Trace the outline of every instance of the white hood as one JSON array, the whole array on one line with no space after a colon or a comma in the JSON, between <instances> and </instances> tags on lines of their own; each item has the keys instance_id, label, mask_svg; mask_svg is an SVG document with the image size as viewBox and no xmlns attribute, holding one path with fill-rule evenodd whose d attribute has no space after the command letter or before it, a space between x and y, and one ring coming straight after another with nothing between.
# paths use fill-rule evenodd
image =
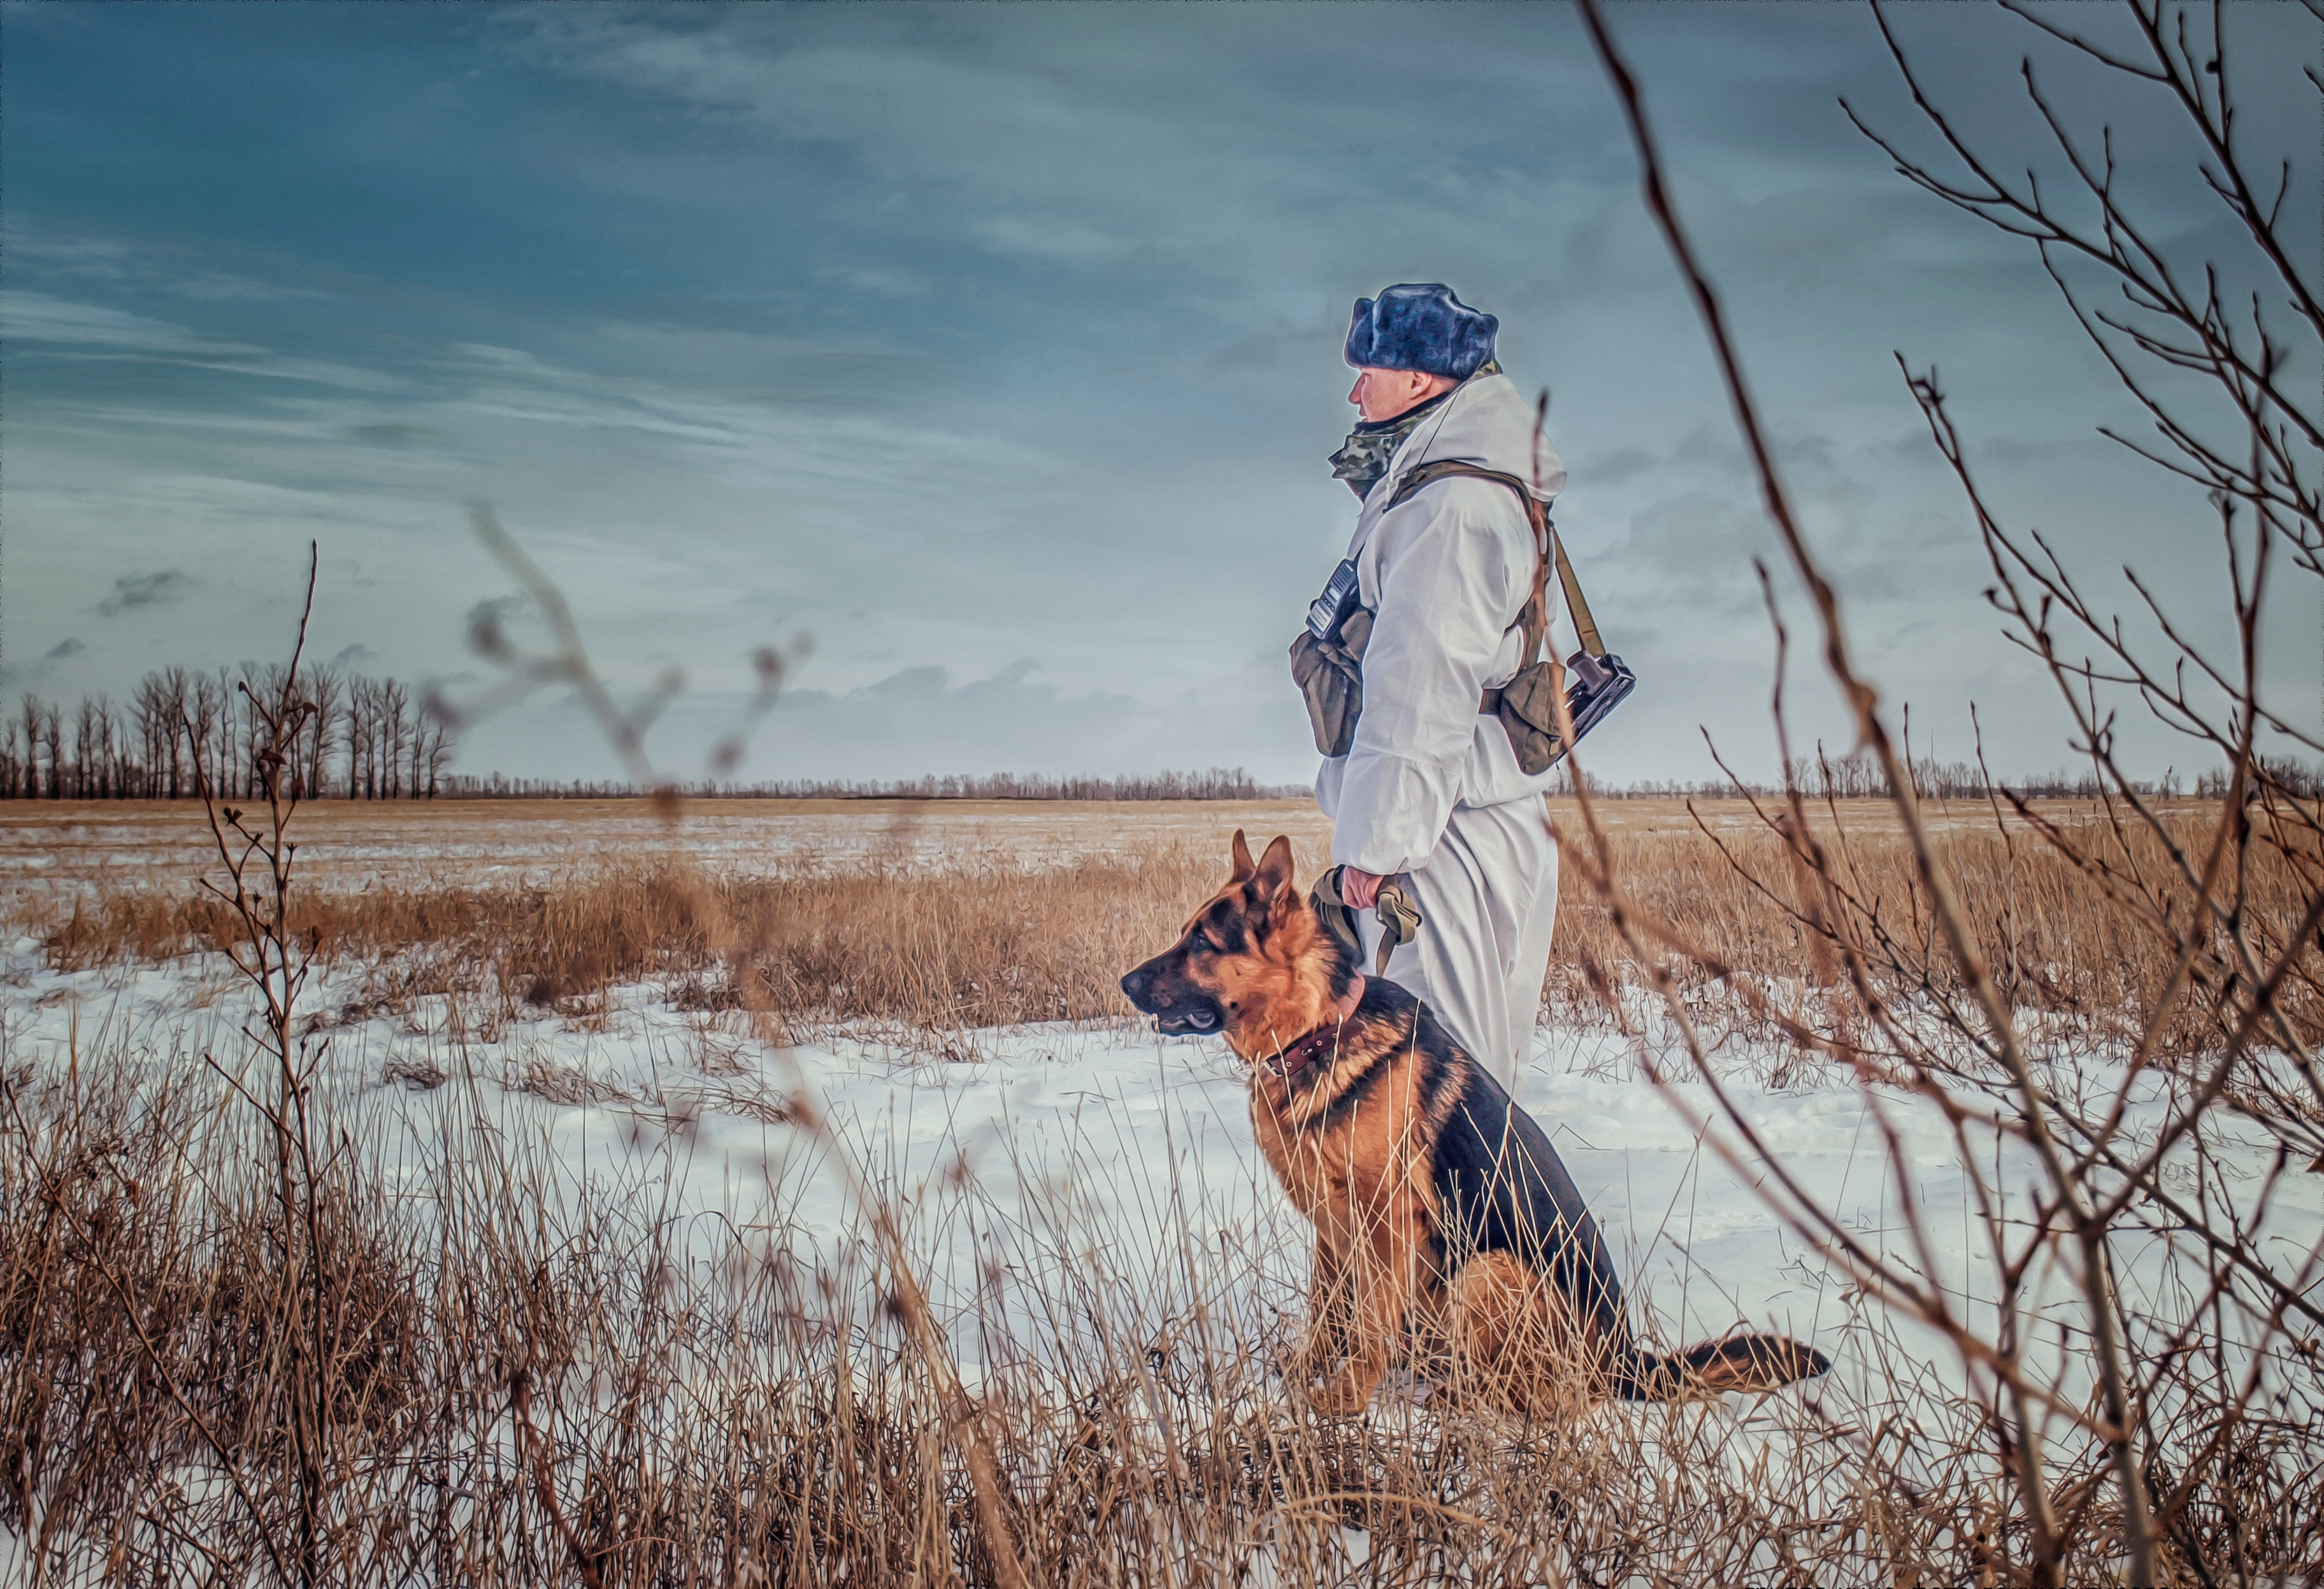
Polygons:
<instances>
[{"instance_id":1,"label":"white hood","mask_svg":"<svg viewBox=\"0 0 2324 1589\"><path fill-rule=\"evenodd\" d=\"M1534 451L1536 411L1505 374L1475 377L1456 388L1441 411L1422 421L1392 457L1388 472L1366 498L1368 505L1375 494L1383 504L1394 493L1396 481L1422 463L1457 459L1511 475L1526 483L1539 500L1549 503L1563 489L1567 474L1545 434L1541 439L1537 483Z\"/></svg>"}]
</instances>

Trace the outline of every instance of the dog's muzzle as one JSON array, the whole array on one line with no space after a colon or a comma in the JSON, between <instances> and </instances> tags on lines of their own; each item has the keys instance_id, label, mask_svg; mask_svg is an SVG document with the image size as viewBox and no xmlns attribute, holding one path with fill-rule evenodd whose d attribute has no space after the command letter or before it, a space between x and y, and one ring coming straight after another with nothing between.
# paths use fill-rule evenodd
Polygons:
<instances>
[{"instance_id":1,"label":"dog's muzzle","mask_svg":"<svg viewBox=\"0 0 2324 1589\"><path fill-rule=\"evenodd\" d=\"M1214 1002L1204 997L1163 997L1158 991L1157 970L1149 962L1120 978L1121 990L1136 1008L1154 1017L1157 1030L1167 1035L1215 1032L1222 1023L1222 1014Z\"/></svg>"}]
</instances>

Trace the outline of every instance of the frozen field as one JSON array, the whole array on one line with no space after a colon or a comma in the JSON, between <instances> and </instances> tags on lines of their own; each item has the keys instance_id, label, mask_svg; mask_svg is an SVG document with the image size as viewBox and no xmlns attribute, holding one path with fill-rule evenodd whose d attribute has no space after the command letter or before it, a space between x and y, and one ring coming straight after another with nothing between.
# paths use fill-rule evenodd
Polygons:
<instances>
[{"instance_id":1,"label":"frozen field","mask_svg":"<svg viewBox=\"0 0 2324 1589\"><path fill-rule=\"evenodd\" d=\"M696 800L675 827L641 800L333 801L308 803L296 815L302 881L313 887L484 885L545 877L596 863L678 853L742 866L779 859L892 860L923 866L957 856L998 855L1038 864L1182 841L1210 850L1238 825L1315 841L1329 834L1312 801L1189 802ZM73 887L181 888L218 857L199 802L0 801L0 895L39 895Z\"/></svg>"},{"instance_id":2,"label":"frozen field","mask_svg":"<svg viewBox=\"0 0 2324 1589\"><path fill-rule=\"evenodd\" d=\"M675 1010L667 986L617 987L586 1020L540 1011L475 1039L440 996L364 1016L361 965L319 975L302 1008L327 1025L337 1104L385 1162L412 1175L444 1153L446 1111L483 1112L545 1148L568 1182L656 1187L697 1215L761 1231L809 1261L861 1239L841 1180L782 1119L794 1091L819 1100L876 1195L912 1212L937 1293L985 1261L979 1246L1062 1217L1155 1235L1173 1207L1226 1243L1293 1256L1262 1267L1296 1280L1302 1242L1252 1146L1239 1067L1222 1047L1117 1027L1056 1025L881 1041L882 1029L843 1030L815 1047L768 1051L737 1014ZM304 883L331 889L484 884L562 876L602 862L679 853L748 869L758 860L888 861L917 872L995 855L1035 866L1176 845L1207 856L1234 827L1292 834L1305 855L1323 854L1329 828L1309 802L694 801L675 827L638 801L333 802L309 804L298 816ZM1700 1086L1657 1091L1640 1065L1683 1078L1685 1055L1668 1039L1626 1039L1602 1026L1540 1030L1522 1096L1564 1157L1620 1260L1637 1322L1668 1344L1749 1325L1836 1346L1851 1316L1837 1288L1746 1183L1763 1171L1723 1162L1684 1122L1710 1111ZM128 1051L181 1065L201 1051L235 1052L247 993L215 957L61 974L24 938L9 956L0 1021L9 1063ZM199 804L0 802L0 884L26 904L120 887L180 892L217 860ZM1896 1232L1898 1191L1866 1095L1833 1072L1809 1067L1775 1087L1776 1057L1729 1045L1716 1061L1748 1096L1763 1141L1810 1191L1881 1251ZM1888 1100L1948 1289L1978 1303L1968 1274L1990 1272L1956 1144L1931 1111ZM2324 1178L2304 1178L2278 1196L2276 1239L2311 1251L2324 1224ZM1692 828L1684 801L1623 800L1600 806L1608 827L1632 836ZM2066 1052L2052 1085L2103 1097L2112 1068ZM2257 1178L2273 1150L2257 1132L2228 1153ZM1750 824L1750 807L1735 800L1701 808L1715 827ZM1877 832L1893 820L1878 802L1852 802L1847 816ZM2093 816L2055 802L2061 820Z\"/></svg>"},{"instance_id":3,"label":"frozen field","mask_svg":"<svg viewBox=\"0 0 2324 1589\"><path fill-rule=\"evenodd\" d=\"M388 922L376 937L345 929L300 1001L302 1033L318 1048L316 1103L402 1251L461 1254L402 1291L439 1309L468 1294L438 1272L600 1333L568 1370L558 1474L569 1503L624 1466L623 1427L604 1398L624 1365L652 1361L661 1418L723 1385L698 1456L713 1503L758 1387L860 1386L865 1405L918 1408L914 1460L948 1460L918 1397L936 1366L1004 1409L1029 1464L1025 1484L1065 1483L1074 1409L1093 1395L1130 1461L1158 1538L1180 1525L1184 1493L1154 1478L1177 1458L1153 1373L1175 1376L1181 1416L1231 1441L1301 1427L1286 1463L1323 1462L1343 1436L1302 1424L1302 1399L1286 1394L1277 1356L1304 1325L1309 1237L1259 1159L1239 1063L1216 1041L1164 1039L1127 1019L1010 1026L970 1008L1102 1014L1112 977L1173 932L1236 826L1323 852L1323 825L1305 805L716 802L672 830L635 802L315 807L302 813L300 864L353 920ZM1830 1531L1842 1581L1886 1581L1886 1488L1919 1490L1941 1560L2007 1479L1989 1474L1993 1387L1938 1333L1864 1290L1760 1192L1784 1177L1869 1255L1929 1284L1971 1334L1997 1332L1982 1191L2008 1242L2026 1239L2030 1190L2044 1181L2016 1137L1969 1120L1959 1138L1933 1104L1799 1051L1736 1036L1716 1042L1710 1066L1749 1123L1712 1129L1713 1092L1637 979L1612 994L1633 1036L1595 999L1566 996L1537 1032L1519 1099L1540 1121L1603 1227L1639 1334L1664 1351L1742 1329L1793 1335L1830 1353L1834 1372L1771 1396L1601 1409L1554 1477L1533 1463L1531 1436L1489 1436L1482 1510L1530 1504L1537 1483L1600 1486L1591 1516L1562 1533L1531 1525L1503 1537L1517 1552L1620 1531L1680 1473L1659 1559L1726 1564L1709 1575L1625 1569L1606 1581L1727 1581L1782 1561L1782 1530ZM179 1113L139 1170L146 1185L206 1186L257 1146L247 1106L212 1060L259 1094L248 986L186 931L90 939L66 953L60 919L122 891L180 896L217 868L197 808L0 806L0 875L19 908L0 934L0 1080L56 1113L14 1116L22 1168L78 1108L25 1082L69 1074ZM2248 1233L2249 1249L2304 1298L2317 1287L2324 1178L2233 1107L2202 1118L2201 1153L2175 1149L2163 1179L2216 1228ZM1678 802L1619 801L1604 808L1635 866L1679 907L1734 919L1758 968L1739 973L1790 1011L1830 1008L1787 974L1766 893L1716 891L1692 817ZM2061 1408L2094 1407L2089 1320L2064 1240L2053 1238L2024 1275L2024 1371ZM2195 1241L2134 1207L2109 1238L2125 1310L2166 1334L2204 1295ZM2024 1012L2044 1089L2085 1120L2111 1107L2120 1060L2086 1018ZM1422 1371L1397 1370L1360 1424L1370 1450L1425 1465L1471 1446ZM750 925L751 962L706 957L686 901L663 897L653 868L613 864L682 854L761 882L716 896ZM484 1471L512 1472L508 1366L451 1330L447 1353L483 1419L457 1448ZM1200 1512L1218 1560L1276 1563L1287 1501ZM889 1219L945 1341L924 1355L906 1339L874 1218ZM2174 1119L2187 1085L2146 1072L2126 1101L2121 1141L2131 1151ZM1244 1582L1345 1582L1372 1547L1355 1525L1332 1525L1338 1566ZM734 977L786 991L770 1016L807 1038L771 1043L736 1004ZM2060 1473L2090 1474L2094 1448L2063 1411L2045 1418ZM1711 984L1685 995L1709 1028L1768 1031ZM690 1322L675 1355L643 1353L659 1298ZM2251 1363L2248 1308L2218 1332L2223 1373ZM427 928L429 889L500 888L432 909L490 928ZM1039 1002L972 1006L974 992L1021 977ZM819 1426L786 1424L785 1449L832 1453ZM898 983L895 995L846 1004L847 984ZM1952 1096L1974 1111L1997 1095L1962 1077ZM1704 813L1730 832L1751 818L1739 802ZM1348 1482L1309 1472L1305 1492L1342 1494ZM1966 1043L1931 1029L1939 1065Z\"/></svg>"},{"instance_id":4,"label":"frozen field","mask_svg":"<svg viewBox=\"0 0 2324 1589\"><path fill-rule=\"evenodd\" d=\"M1330 827L1309 799L1239 802L691 800L675 827L640 800L472 800L368 802L331 799L302 806L296 818L303 879L313 887L474 885L547 876L576 865L674 851L740 865L787 857L890 858L921 865L994 854L1034 863L1183 843L1205 854L1224 852L1226 836L1240 826L1258 835L1290 834L1303 856L1322 854ZM217 857L199 802L0 800L0 898L51 896L62 889L111 887L179 889ZM1695 821L1681 800L1601 801L1600 820L1622 835L1691 831ZM1696 802L1707 824L1729 832L1757 826L1750 807L1740 799ZM1850 828L1868 835L1893 831L1895 815L1884 801L1845 801ZM1989 825L1989 808L1972 802L1930 808L1933 827ZM2094 815L2084 802L2050 801L2042 809L2055 821L2087 821ZM1580 821L1568 801L1552 805L1563 823Z\"/></svg>"},{"instance_id":5,"label":"frozen field","mask_svg":"<svg viewBox=\"0 0 2324 1589\"><path fill-rule=\"evenodd\" d=\"M967 1309L996 1263L1038 1267L1035 1251L1112 1241L1167 1311L1199 1268L1227 1263L1258 1316L1297 1306L1306 1233L1283 1203L1252 1142L1240 1067L1222 1044L1102 1026L1040 1025L894 1045L870 1035L768 1051L735 1015L675 1010L657 984L627 985L585 1022L549 1014L509 1024L492 1042L455 1036L457 1012L434 998L390 1016L333 1021L358 992L357 979L323 977L305 1002L328 1029L330 1104L386 1172L422 1195L429 1171L477 1123L542 1157L555 1200L633 1196L717 1238L739 1229L767 1256L869 1285L863 1225L836 1166L788 1119L800 1093L826 1113L853 1169L887 1206L900 1213L930 1296L948 1315ZM1520 1099L1543 1123L1604 1228L1623 1275L1635 1323L1667 1347L1746 1327L1789 1334L1833 1353L1849 1399L1885 1400L1899 1368L1955 1383L1962 1370L1941 1343L1907 1326L1877 1364L1864 1358L1861 1304L1752 1190L1765 1166L1725 1163L1683 1118L1711 1109L1703 1086L1655 1086L1641 1071L1642 1054L1671 1077L1686 1075L1683 1050L1656 1039L1543 1028ZM1989 1324L1988 1252L1951 1134L1928 1107L1821 1074L1773 1086L1766 1054L1732 1044L1715 1057L1768 1150L1866 1244L1916 1270L1930 1261L1973 1324ZM237 1051L247 994L222 965L187 957L164 967L59 974L22 938L8 956L0 1064L51 1067L119 1054L177 1071ZM2301 1177L2279 1192L2266 1236L2294 1272L2324 1234L2324 1177ZM1897 1128L1930 1247L1908 1243L1878 1117ZM2057 1056L2049 1076L2060 1095L2103 1097L2119 1072ZM2035 1174L2023 1147L1975 1138L1996 1185L2025 1187ZM2256 1130L2225 1151L2248 1186L2267 1175L2274 1144ZM2065 1277L2036 1271L2033 1298L2075 1315ZM2150 1087L2133 1116L2151 1130L2164 1108ZM1200 1258L1179 1250L1188 1233L1209 1248Z\"/></svg>"}]
</instances>

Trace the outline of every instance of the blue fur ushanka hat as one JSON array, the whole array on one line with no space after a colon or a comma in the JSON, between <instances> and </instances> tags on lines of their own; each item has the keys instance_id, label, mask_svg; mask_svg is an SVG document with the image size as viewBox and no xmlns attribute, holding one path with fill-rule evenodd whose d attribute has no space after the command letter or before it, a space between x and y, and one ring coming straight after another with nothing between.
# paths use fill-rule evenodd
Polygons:
<instances>
[{"instance_id":1,"label":"blue fur ushanka hat","mask_svg":"<svg viewBox=\"0 0 2324 1589\"><path fill-rule=\"evenodd\" d=\"M1461 303L1450 288L1438 282L1387 286L1376 299L1357 299L1344 356L1350 366L1411 370L1464 380L1492 356L1499 319Z\"/></svg>"}]
</instances>

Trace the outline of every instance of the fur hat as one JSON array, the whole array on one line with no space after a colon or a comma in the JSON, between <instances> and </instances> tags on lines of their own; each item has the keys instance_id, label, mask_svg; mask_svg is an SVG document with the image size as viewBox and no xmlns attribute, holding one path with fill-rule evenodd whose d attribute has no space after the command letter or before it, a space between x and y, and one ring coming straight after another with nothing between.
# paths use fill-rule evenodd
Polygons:
<instances>
[{"instance_id":1,"label":"fur hat","mask_svg":"<svg viewBox=\"0 0 2324 1589\"><path fill-rule=\"evenodd\" d=\"M1462 304L1448 286L1440 283L1389 285L1375 299L1357 299L1344 356L1350 366L1412 370L1464 380L1492 356L1499 319Z\"/></svg>"}]
</instances>

